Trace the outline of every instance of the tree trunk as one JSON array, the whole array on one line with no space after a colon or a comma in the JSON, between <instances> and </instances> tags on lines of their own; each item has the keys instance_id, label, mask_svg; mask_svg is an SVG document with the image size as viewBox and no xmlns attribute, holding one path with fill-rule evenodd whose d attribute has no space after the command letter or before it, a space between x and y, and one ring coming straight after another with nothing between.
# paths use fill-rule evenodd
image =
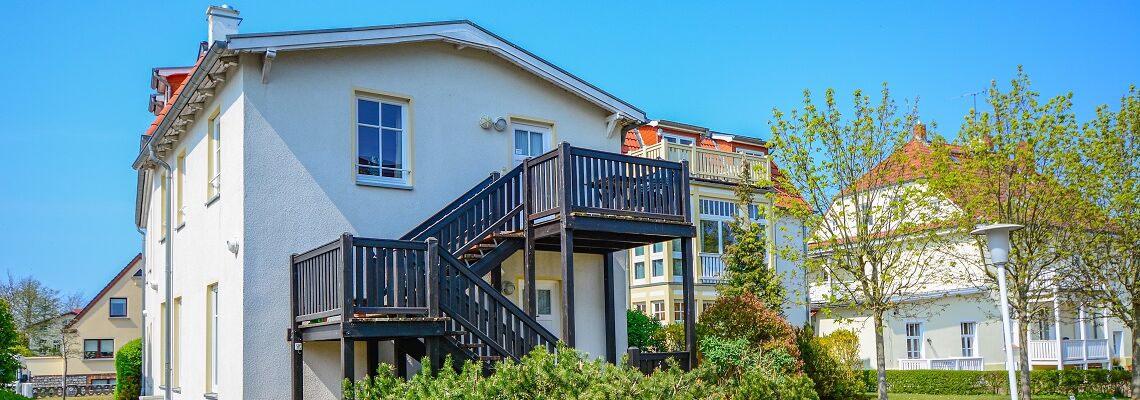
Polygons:
<instances>
[{"instance_id":1,"label":"tree trunk","mask_svg":"<svg viewBox=\"0 0 1140 400\"><path fill-rule=\"evenodd\" d=\"M884 330L883 313L880 311L874 311L874 323L876 355L877 387L878 400L887 400L886 359L884 341Z\"/></svg>"},{"instance_id":2,"label":"tree trunk","mask_svg":"<svg viewBox=\"0 0 1140 400\"><path fill-rule=\"evenodd\" d=\"M1131 356L1132 360L1131 367L1131 400L1140 400L1140 329L1136 329L1140 326L1140 319L1136 319L1140 316L1140 302L1133 302L1132 315L1131 321L1133 326L1129 327L1131 331L1131 346L1132 352Z\"/></svg>"},{"instance_id":3,"label":"tree trunk","mask_svg":"<svg viewBox=\"0 0 1140 400\"><path fill-rule=\"evenodd\" d=\"M1019 383L1019 398L1022 400L1031 400L1030 377L1030 367L1028 357L1028 318L1024 316L1026 313L1019 313L1017 321L1018 331L1018 344L1019 348L1018 355L1020 376L1018 377ZM1061 333L1057 332L1058 336Z\"/></svg>"}]
</instances>

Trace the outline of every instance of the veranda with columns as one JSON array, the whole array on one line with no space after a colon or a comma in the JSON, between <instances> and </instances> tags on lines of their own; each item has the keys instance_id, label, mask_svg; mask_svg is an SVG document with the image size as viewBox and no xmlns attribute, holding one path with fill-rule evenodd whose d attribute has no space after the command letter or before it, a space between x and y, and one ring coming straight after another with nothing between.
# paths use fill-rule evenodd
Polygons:
<instances>
[{"instance_id":1,"label":"veranda with columns","mask_svg":"<svg viewBox=\"0 0 1140 400\"><path fill-rule=\"evenodd\" d=\"M1112 341L1113 335L1107 309L1084 304L1078 304L1066 301L1055 293L1053 297L1041 301L1051 306L1052 314L1048 320L1042 319L1030 324L1030 335L1028 343L1028 356L1031 367L1039 369L1053 367L1058 369L1069 368L1109 368L1112 358L1120 349L1114 349Z\"/></svg>"}]
</instances>

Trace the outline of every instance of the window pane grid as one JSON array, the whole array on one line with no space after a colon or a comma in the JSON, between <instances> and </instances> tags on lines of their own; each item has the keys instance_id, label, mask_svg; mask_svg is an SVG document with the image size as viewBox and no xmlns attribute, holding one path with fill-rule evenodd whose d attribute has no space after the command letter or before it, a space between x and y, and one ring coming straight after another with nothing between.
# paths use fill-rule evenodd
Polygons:
<instances>
[{"instance_id":1,"label":"window pane grid","mask_svg":"<svg viewBox=\"0 0 1140 400\"><path fill-rule=\"evenodd\" d=\"M357 147L358 159L356 163L358 174L403 182L409 172L404 162L405 143L404 118L404 106L370 99L358 98L357 103Z\"/></svg>"}]
</instances>

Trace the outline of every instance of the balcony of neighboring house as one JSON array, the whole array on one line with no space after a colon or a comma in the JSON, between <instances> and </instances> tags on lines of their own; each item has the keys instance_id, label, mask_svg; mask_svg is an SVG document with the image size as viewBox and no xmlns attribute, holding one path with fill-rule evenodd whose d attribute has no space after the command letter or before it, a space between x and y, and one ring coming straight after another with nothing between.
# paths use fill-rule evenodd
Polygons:
<instances>
[{"instance_id":1,"label":"balcony of neighboring house","mask_svg":"<svg viewBox=\"0 0 1140 400\"><path fill-rule=\"evenodd\" d=\"M698 281L703 284L716 284L720 282L724 276L725 266L720 253L702 253L699 254L701 274Z\"/></svg>"},{"instance_id":2,"label":"balcony of neighboring house","mask_svg":"<svg viewBox=\"0 0 1140 400\"><path fill-rule=\"evenodd\" d=\"M898 361L900 370L956 370L979 371L984 370L984 359L981 357L952 357L948 358L912 359L899 359Z\"/></svg>"},{"instance_id":3,"label":"balcony of neighboring house","mask_svg":"<svg viewBox=\"0 0 1140 400\"><path fill-rule=\"evenodd\" d=\"M1030 336L1028 342L1028 362L1035 367L1052 367L1063 368L1072 366L1085 368L1092 367L1108 367L1112 358L1119 350L1119 344L1114 345L1108 338L1119 336L1118 332L1109 332L1109 322L1107 312L1083 305L1067 303L1063 301L1049 300L1043 306L1052 306L1053 314L1048 318L1031 323Z\"/></svg>"},{"instance_id":4,"label":"balcony of neighboring house","mask_svg":"<svg viewBox=\"0 0 1140 400\"><path fill-rule=\"evenodd\" d=\"M753 169L762 173L753 176L757 180L768 180L770 176L770 160L767 156L749 153L725 151L697 146L693 144L675 143L663 140L657 143L631 150L627 153L633 156L678 162L689 161L690 176L695 179L723 182L734 182L738 180L741 168L746 165L759 168Z\"/></svg>"}]
</instances>

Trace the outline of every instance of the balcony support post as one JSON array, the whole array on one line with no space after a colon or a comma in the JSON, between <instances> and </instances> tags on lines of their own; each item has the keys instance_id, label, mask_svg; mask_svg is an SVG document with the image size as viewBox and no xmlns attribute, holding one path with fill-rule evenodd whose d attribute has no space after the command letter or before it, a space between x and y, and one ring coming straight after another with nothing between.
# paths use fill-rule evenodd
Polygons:
<instances>
[{"instance_id":1,"label":"balcony support post","mask_svg":"<svg viewBox=\"0 0 1140 400\"><path fill-rule=\"evenodd\" d=\"M1053 292L1053 301L1052 299L1053 306L1054 330L1056 345L1056 358L1057 356L1056 365L1059 370L1064 368L1064 352L1061 333L1060 332L1060 307L1058 290L1054 287Z\"/></svg>"},{"instance_id":2,"label":"balcony support post","mask_svg":"<svg viewBox=\"0 0 1140 400\"><path fill-rule=\"evenodd\" d=\"M608 362L617 364L616 331L615 288L614 257L614 253L608 253L603 256L603 275L605 318L606 350L606 358Z\"/></svg>"}]
</instances>

